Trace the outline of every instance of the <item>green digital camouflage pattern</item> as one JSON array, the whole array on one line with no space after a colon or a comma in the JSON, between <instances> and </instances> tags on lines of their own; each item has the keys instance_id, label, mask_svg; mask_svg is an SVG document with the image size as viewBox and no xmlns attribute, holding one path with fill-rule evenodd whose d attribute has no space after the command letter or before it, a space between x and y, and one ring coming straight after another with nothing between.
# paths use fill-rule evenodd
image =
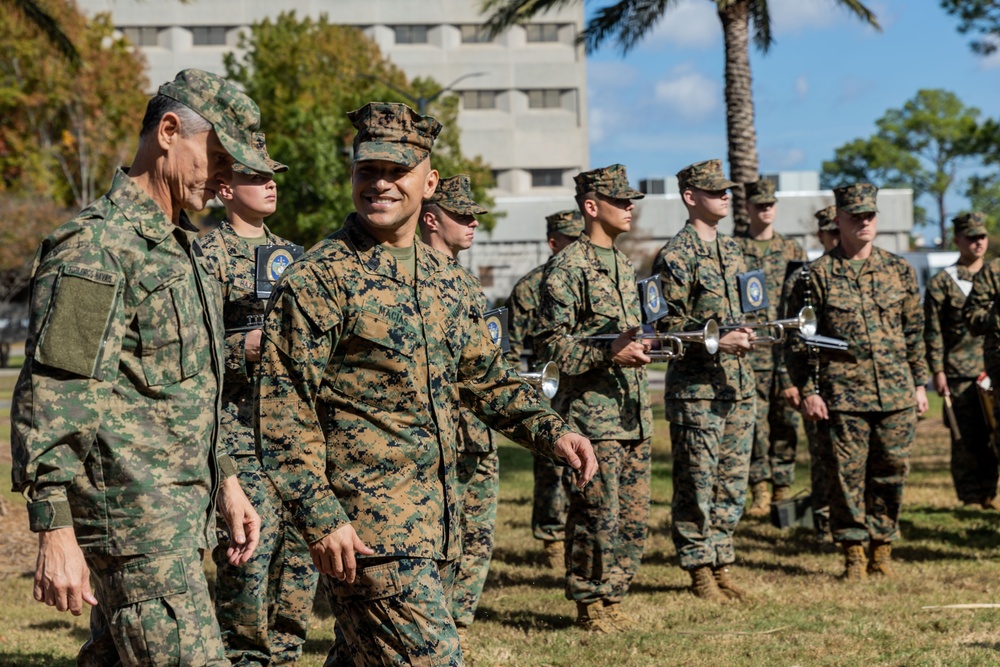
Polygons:
<instances>
[{"instance_id":1,"label":"green digital camouflage pattern","mask_svg":"<svg viewBox=\"0 0 1000 667\"><path fill-rule=\"evenodd\" d=\"M572 238L576 238L584 232L584 221L582 213L579 209L572 209L562 211L546 216L546 232L548 237L558 233Z\"/></svg>"},{"instance_id":2,"label":"green digital camouflage pattern","mask_svg":"<svg viewBox=\"0 0 1000 667\"><path fill-rule=\"evenodd\" d=\"M158 205L119 170L108 193L44 240L36 257L31 300L31 324L24 363L13 396L11 412L14 489L26 492L32 531L72 526L85 555L128 556L215 545L214 499L220 476L216 433L222 375L222 300L218 283L207 273L195 244L195 233L174 225Z\"/></svg>"},{"instance_id":3,"label":"green digital camouflage pattern","mask_svg":"<svg viewBox=\"0 0 1000 667\"><path fill-rule=\"evenodd\" d=\"M618 199L642 199L645 195L641 192L630 187L625 167L620 164L614 164L607 167L579 173L574 178L577 194L595 193Z\"/></svg>"},{"instance_id":4,"label":"green digital camouflage pattern","mask_svg":"<svg viewBox=\"0 0 1000 667\"><path fill-rule=\"evenodd\" d=\"M566 466L546 456L536 455L533 462L533 498L531 523L533 536L537 539L547 541L564 541L571 482Z\"/></svg>"},{"instance_id":5,"label":"green digital camouflage pattern","mask_svg":"<svg viewBox=\"0 0 1000 667\"><path fill-rule=\"evenodd\" d=\"M837 211L842 210L850 214L873 213L877 212L876 202L878 189L874 185L867 183L858 183L833 189Z\"/></svg>"},{"instance_id":6,"label":"green digital camouflage pattern","mask_svg":"<svg viewBox=\"0 0 1000 667\"><path fill-rule=\"evenodd\" d=\"M983 354L985 367L995 386L1000 387L1000 307L1000 259L994 259L986 264L976 275L973 284L973 288L963 307L964 319L972 335L983 336Z\"/></svg>"},{"instance_id":7,"label":"green digital camouflage pattern","mask_svg":"<svg viewBox=\"0 0 1000 667\"><path fill-rule=\"evenodd\" d=\"M343 226L287 269L272 298L270 313L265 321L259 390L259 446L263 465L310 544L350 522L361 540L381 556L453 560L460 555L457 473L457 384L464 383L475 400L474 411L491 427L539 452L553 454L553 443L570 429L539 401L535 389L518 378L495 345L476 306L466 296L457 262L421 244L415 245L417 280L398 268L395 259L366 232L355 214L349 215Z\"/></svg>"},{"instance_id":8,"label":"green digital camouflage pattern","mask_svg":"<svg viewBox=\"0 0 1000 667\"><path fill-rule=\"evenodd\" d=\"M744 184L747 203L758 204L766 204L778 202L775 193L776 187L774 182L766 179L761 179L754 182Z\"/></svg>"},{"instance_id":9,"label":"green digital camouflage pattern","mask_svg":"<svg viewBox=\"0 0 1000 667\"><path fill-rule=\"evenodd\" d=\"M984 212L975 211L963 213L952 219L954 234L958 235L962 234L966 236L984 236L988 234L986 225L987 217Z\"/></svg>"},{"instance_id":10,"label":"green digital camouflage pattern","mask_svg":"<svg viewBox=\"0 0 1000 667\"><path fill-rule=\"evenodd\" d=\"M646 369L617 366L611 362L610 346L606 342L594 343L580 340L576 337L620 332L642 324L632 262L620 251L615 249L618 279L615 283L587 235L583 235L549 261L542 284L542 300L535 336L538 358L555 362L560 371L560 387L551 404L572 427L592 440L642 440L652 436L652 418Z\"/></svg>"},{"instance_id":11,"label":"green digital camouflage pattern","mask_svg":"<svg viewBox=\"0 0 1000 667\"><path fill-rule=\"evenodd\" d=\"M695 188L710 191L718 191L734 187L738 184L726 178L722 169L722 162L718 159L713 159L692 164L679 171L676 175L680 191L691 188Z\"/></svg>"},{"instance_id":12,"label":"green digital camouflage pattern","mask_svg":"<svg viewBox=\"0 0 1000 667\"><path fill-rule=\"evenodd\" d=\"M719 233L716 245L705 243L699 237L693 226L689 222L659 252L653 264L653 273L660 274L663 297L670 314L656 323L660 332L702 330L709 319L715 319L719 325L743 322L736 276L747 270L739 244L728 236ZM689 344L683 358L671 360L667 372L665 396L667 400L715 399L725 401L742 400L754 396L756 384L749 359L725 354L709 355L702 344ZM718 260L720 251L722 264Z\"/></svg>"},{"instance_id":13,"label":"green digital camouflage pattern","mask_svg":"<svg viewBox=\"0 0 1000 667\"><path fill-rule=\"evenodd\" d=\"M816 531L824 534L829 531L830 521L830 497L832 481L836 475L828 420L816 421L804 419L803 426L807 441L810 458L810 493Z\"/></svg>"},{"instance_id":14,"label":"green digital camouflage pattern","mask_svg":"<svg viewBox=\"0 0 1000 667\"><path fill-rule=\"evenodd\" d=\"M458 215L480 215L489 212L476 202L472 197L470 178L463 173L455 176L439 180L436 190L428 201L428 203L434 204L445 210Z\"/></svg>"},{"instance_id":15,"label":"green digital camouflage pattern","mask_svg":"<svg viewBox=\"0 0 1000 667\"><path fill-rule=\"evenodd\" d=\"M983 355L983 335L973 335L965 323L963 316L966 295L949 271L955 271L956 277L971 284L976 275L966 268L957 264L947 270L942 270L927 282L924 297L924 340L926 348L926 358L930 373L944 372L948 379L975 379L984 368Z\"/></svg>"},{"instance_id":16,"label":"green digital camouflage pattern","mask_svg":"<svg viewBox=\"0 0 1000 667\"><path fill-rule=\"evenodd\" d=\"M852 360L820 354L817 384L803 355L786 354L786 364L791 375L802 378L803 397L819 392L830 411L885 412L908 409L915 405L914 389L927 383L923 334L923 314L914 270L905 260L875 246L857 276L839 246L810 265L809 281L819 334L847 341ZM797 304L803 302L804 281L794 286L792 300Z\"/></svg>"},{"instance_id":17,"label":"green digital camouflage pattern","mask_svg":"<svg viewBox=\"0 0 1000 667\"><path fill-rule=\"evenodd\" d=\"M496 447L492 432L475 414L471 406L475 405L476 397L471 391L463 386L459 386L459 399L461 404L459 410L458 450L462 452L477 453L486 453L495 451ZM475 311L480 317L487 311L487 301L482 289L480 281L463 267L459 266L459 271L468 302L474 305Z\"/></svg>"},{"instance_id":18,"label":"green digital camouflage pattern","mask_svg":"<svg viewBox=\"0 0 1000 667\"><path fill-rule=\"evenodd\" d=\"M253 132L251 140L251 147L261 160L275 173L280 173L288 171L288 166L272 159L268 153L266 146L266 138L264 133L260 132ZM252 175L256 173L253 169L237 161L233 163L232 168L234 172L246 175Z\"/></svg>"},{"instance_id":19,"label":"green digital camouflage pattern","mask_svg":"<svg viewBox=\"0 0 1000 667\"><path fill-rule=\"evenodd\" d=\"M383 160L413 167L429 157L434 142L443 127L434 117L420 115L404 104L396 103L372 102L347 114L354 127L358 130L353 141L354 161Z\"/></svg>"},{"instance_id":20,"label":"green digital camouflage pattern","mask_svg":"<svg viewBox=\"0 0 1000 667\"><path fill-rule=\"evenodd\" d=\"M541 285L547 263L533 269L515 284L505 304L508 310L508 337L510 349L506 356L508 362L516 368L521 368L522 355L527 356L528 370L533 370L539 365L533 334L536 327L540 302Z\"/></svg>"},{"instance_id":21,"label":"green digital camouflage pattern","mask_svg":"<svg viewBox=\"0 0 1000 667\"><path fill-rule=\"evenodd\" d=\"M818 227L818 231L828 231L826 232L839 231L836 222L836 205L833 206L829 206L819 210L813 215L817 219Z\"/></svg>"}]
</instances>

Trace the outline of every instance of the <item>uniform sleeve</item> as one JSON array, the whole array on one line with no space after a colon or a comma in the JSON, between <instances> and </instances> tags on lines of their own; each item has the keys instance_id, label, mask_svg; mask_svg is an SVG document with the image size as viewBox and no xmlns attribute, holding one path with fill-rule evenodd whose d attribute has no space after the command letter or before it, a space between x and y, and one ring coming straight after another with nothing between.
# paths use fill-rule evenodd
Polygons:
<instances>
[{"instance_id":1,"label":"uniform sleeve","mask_svg":"<svg viewBox=\"0 0 1000 667\"><path fill-rule=\"evenodd\" d=\"M245 341L247 332L235 332L224 336L224 353L225 381L246 384L252 379L248 369L245 357ZM233 276L230 270L230 260L225 248L214 242L201 242L201 247L204 254L206 267L218 281L221 285L223 300L223 307L229 304L233 287Z\"/></svg>"},{"instance_id":2,"label":"uniform sleeve","mask_svg":"<svg viewBox=\"0 0 1000 667\"><path fill-rule=\"evenodd\" d=\"M508 334L510 349L506 356L507 361L516 368L520 368L521 358L527 339L531 333L531 326L530 322L534 309L524 302L522 291L524 282L518 282L514 287L511 294L505 304L509 312Z\"/></svg>"},{"instance_id":3,"label":"uniform sleeve","mask_svg":"<svg viewBox=\"0 0 1000 667\"><path fill-rule=\"evenodd\" d=\"M997 316L995 302L997 292L996 285L996 278L998 266L995 260L975 274L972 291L965 302L963 310L963 317L971 333L978 336L987 334L991 329L997 327Z\"/></svg>"},{"instance_id":4,"label":"uniform sleeve","mask_svg":"<svg viewBox=\"0 0 1000 667\"><path fill-rule=\"evenodd\" d=\"M581 375L593 369L607 369L611 363L610 344L604 341L590 342L576 339L572 336L581 317L581 309L585 298L580 280L563 267L554 267L544 276L540 289L540 305L534 340L539 347L535 354L538 358L554 362L562 373L569 375Z\"/></svg>"},{"instance_id":5,"label":"uniform sleeve","mask_svg":"<svg viewBox=\"0 0 1000 667\"><path fill-rule=\"evenodd\" d=\"M111 396L126 326L122 294L126 282L120 264L109 252L93 245L63 245L47 253L44 245L39 251L32 283L29 334L26 359L14 391L11 413L12 488L28 497L29 523L34 532L73 525L66 492L75 476L84 474L84 463L91 450Z\"/></svg>"},{"instance_id":6,"label":"uniform sleeve","mask_svg":"<svg viewBox=\"0 0 1000 667\"><path fill-rule=\"evenodd\" d=\"M913 378L914 386L923 386L928 382L927 367L925 360L926 350L924 339L924 313L920 300L919 288L914 268L906 263L903 267L903 278L907 291L902 314L902 327L907 349L907 359Z\"/></svg>"},{"instance_id":7,"label":"uniform sleeve","mask_svg":"<svg viewBox=\"0 0 1000 667\"><path fill-rule=\"evenodd\" d=\"M932 279L926 290L924 300L924 340L926 351L926 360L931 374L944 371L944 340L941 325L940 315L945 296L938 282Z\"/></svg>"},{"instance_id":8,"label":"uniform sleeve","mask_svg":"<svg viewBox=\"0 0 1000 667\"><path fill-rule=\"evenodd\" d=\"M662 294L669 314L661 319L655 325L657 330L664 333L697 330L705 327L706 321L693 318L690 312L691 290L695 278L686 261L675 252L663 250L654 262L653 273L660 275ZM723 321L717 317L717 323L721 325Z\"/></svg>"}]
</instances>

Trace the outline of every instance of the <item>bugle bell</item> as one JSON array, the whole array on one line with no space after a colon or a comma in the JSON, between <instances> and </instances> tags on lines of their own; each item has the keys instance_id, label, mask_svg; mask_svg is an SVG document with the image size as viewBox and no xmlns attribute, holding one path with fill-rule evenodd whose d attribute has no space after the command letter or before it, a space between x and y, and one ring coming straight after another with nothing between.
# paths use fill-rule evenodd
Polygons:
<instances>
[{"instance_id":1,"label":"bugle bell","mask_svg":"<svg viewBox=\"0 0 1000 667\"><path fill-rule=\"evenodd\" d=\"M738 329L771 330L770 335L757 336L753 341L753 345L771 345L783 343L786 339L786 330L799 330L805 337L814 336L817 331L817 320L813 309L809 306L804 306L796 317L759 323L753 322L724 326L720 328L722 332L726 332Z\"/></svg>"},{"instance_id":2,"label":"bugle bell","mask_svg":"<svg viewBox=\"0 0 1000 667\"><path fill-rule=\"evenodd\" d=\"M643 332L636 335L635 340L643 340L660 343L660 345L651 347L647 354L651 359L660 360L676 359L684 356L686 343L698 343L704 345L708 354L715 354L718 350L720 334L718 325L715 320L708 320L702 330L693 331L658 333L654 332L649 333Z\"/></svg>"},{"instance_id":3,"label":"bugle bell","mask_svg":"<svg viewBox=\"0 0 1000 667\"><path fill-rule=\"evenodd\" d=\"M558 390L560 378L560 374L557 366L555 362L549 361L543 365L540 371L530 372L519 372L518 376L536 388L546 399L552 399L556 394Z\"/></svg>"}]
</instances>

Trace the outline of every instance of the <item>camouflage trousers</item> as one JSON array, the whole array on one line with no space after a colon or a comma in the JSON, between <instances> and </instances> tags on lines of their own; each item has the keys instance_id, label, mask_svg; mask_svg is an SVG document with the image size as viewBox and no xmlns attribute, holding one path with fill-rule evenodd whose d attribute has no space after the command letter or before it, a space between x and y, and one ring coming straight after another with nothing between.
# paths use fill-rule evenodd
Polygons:
<instances>
[{"instance_id":1,"label":"camouflage trousers","mask_svg":"<svg viewBox=\"0 0 1000 667\"><path fill-rule=\"evenodd\" d=\"M568 503L569 486L564 478L565 466L544 455L535 454L533 467L534 479L532 518L532 527L533 535L536 539L548 541L561 541L565 539L565 528Z\"/></svg>"},{"instance_id":2,"label":"camouflage trousers","mask_svg":"<svg viewBox=\"0 0 1000 667\"><path fill-rule=\"evenodd\" d=\"M418 667L462 667L464 663L456 628L449 611L450 597L444 576L450 563L425 559L369 558L359 560L357 577L352 585L324 575L322 589L326 590L336 621L336 638L323 667L413 666Z\"/></svg>"},{"instance_id":3,"label":"camouflage trousers","mask_svg":"<svg viewBox=\"0 0 1000 667\"><path fill-rule=\"evenodd\" d=\"M716 566L734 563L735 557L732 536L744 510L755 413L755 398L736 401L696 400L666 400L666 416L669 421L673 463L672 538L683 570L691 570L705 565Z\"/></svg>"},{"instance_id":4,"label":"camouflage trousers","mask_svg":"<svg viewBox=\"0 0 1000 667\"><path fill-rule=\"evenodd\" d=\"M608 601L617 603L625 596L641 562L647 536L650 498L650 442L649 438L641 440L598 440L592 442L599 469L583 490L573 485L570 490L566 530L567 565L566 598L578 602ZM565 474L568 479L572 470L566 466Z\"/></svg>"},{"instance_id":5,"label":"camouflage trousers","mask_svg":"<svg viewBox=\"0 0 1000 667\"><path fill-rule=\"evenodd\" d=\"M975 382L971 379L948 378L949 389L961 439L957 441L952 437L950 468L958 498L962 502L978 503L997 494L998 470L998 459L991 441L992 436L986 423Z\"/></svg>"},{"instance_id":6,"label":"camouflage trousers","mask_svg":"<svg viewBox=\"0 0 1000 667\"><path fill-rule=\"evenodd\" d=\"M213 550L213 559L217 567L215 607L228 660L235 666L292 664L300 657L313 604L318 577L307 544L283 508L276 491L255 456L239 456L235 459L241 486L262 520L260 541L251 559L241 566L232 566L225 557L230 538L221 517L217 519L219 545Z\"/></svg>"},{"instance_id":7,"label":"camouflage trousers","mask_svg":"<svg viewBox=\"0 0 1000 667\"><path fill-rule=\"evenodd\" d=\"M202 565L202 550L192 548L149 555L124 557L88 556L87 560L98 605L91 608L90 637L80 650L76 663L82 667L143 667L180 665L226 667L231 665L226 658Z\"/></svg>"},{"instance_id":8,"label":"camouflage trousers","mask_svg":"<svg viewBox=\"0 0 1000 667\"><path fill-rule=\"evenodd\" d=\"M829 433L829 420L819 421L803 420L803 425L807 439L810 457L811 496L813 513L818 529L820 523L824 526L829 526L830 504L829 498L831 481L834 468L832 458L832 449Z\"/></svg>"},{"instance_id":9,"label":"camouflage trousers","mask_svg":"<svg viewBox=\"0 0 1000 667\"><path fill-rule=\"evenodd\" d=\"M756 381L756 414L754 426L754 435L749 474L749 481L751 485L764 481L771 481L776 486L791 486L794 482L796 452L798 441L797 428L799 417L798 412L791 408L781 395L772 370L755 371Z\"/></svg>"},{"instance_id":10,"label":"camouflage trousers","mask_svg":"<svg viewBox=\"0 0 1000 667\"><path fill-rule=\"evenodd\" d=\"M458 510L461 514L462 550L460 558L449 566L447 573L447 588L451 595L450 611L455 624L460 627L466 627L472 624L487 575L493 551L499 487L499 461L497 451L488 452L459 452L457 464L459 503Z\"/></svg>"},{"instance_id":11,"label":"camouflage trousers","mask_svg":"<svg viewBox=\"0 0 1000 667\"><path fill-rule=\"evenodd\" d=\"M910 451L915 437L916 419L915 407L891 412L846 412L830 411L830 431L834 468L830 491L831 526L834 539L839 542L868 540L893 541L899 538L898 520L900 512L905 478L908 472Z\"/></svg>"}]
</instances>

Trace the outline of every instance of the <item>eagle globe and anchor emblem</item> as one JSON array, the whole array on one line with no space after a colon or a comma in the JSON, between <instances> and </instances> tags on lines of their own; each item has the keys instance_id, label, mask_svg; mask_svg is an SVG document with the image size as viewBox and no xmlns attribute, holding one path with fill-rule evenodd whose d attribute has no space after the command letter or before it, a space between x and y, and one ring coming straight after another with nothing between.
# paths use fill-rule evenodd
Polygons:
<instances>
[{"instance_id":1,"label":"eagle globe and anchor emblem","mask_svg":"<svg viewBox=\"0 0 1000 667\"><path fill-rule=\"evenodd\" d=\"M277 250L271 255L268 267L268 272L269 276L272 281L277 281L281 276L285 270L294 259L293 255L288 250Z\"/></svg>"},{"instance_id":2,"label":"eagle globe and anchor emblem","mask_svg":"<svg viewBox=\"0 0 1000 667\"><path fill-rule=\"evenodd\" d=\"M494 344L499 344L502 336L502 330L499 317L493 316L486 320L486 325L492 340Z\"/></svg>"},{"instance_id":3,"label":"eagle globe and anchor emblem","mask_svg":"<svg viewBox=\"0 0 1000 667\"><path fill-rule=\"evenodd\" d=\"M656 283L654 281L650 281L646 287L646 302L649 311L654 314L659 312L661 305L661 295Z\"/></svg>"},{"instance_id":4,"label":"eagle globe and anchor emblem","mask_svg":"<svg viewBox=\"0 0 1000 667\"><path fill-rule=\"evenodd\" d=\"M747 294L747 299L750 305L754 307L759 307L763 303L764 295L764 288L760 279L756 276L752 276L747 282L746 288Z\"/></svg>"}]
</instances>

